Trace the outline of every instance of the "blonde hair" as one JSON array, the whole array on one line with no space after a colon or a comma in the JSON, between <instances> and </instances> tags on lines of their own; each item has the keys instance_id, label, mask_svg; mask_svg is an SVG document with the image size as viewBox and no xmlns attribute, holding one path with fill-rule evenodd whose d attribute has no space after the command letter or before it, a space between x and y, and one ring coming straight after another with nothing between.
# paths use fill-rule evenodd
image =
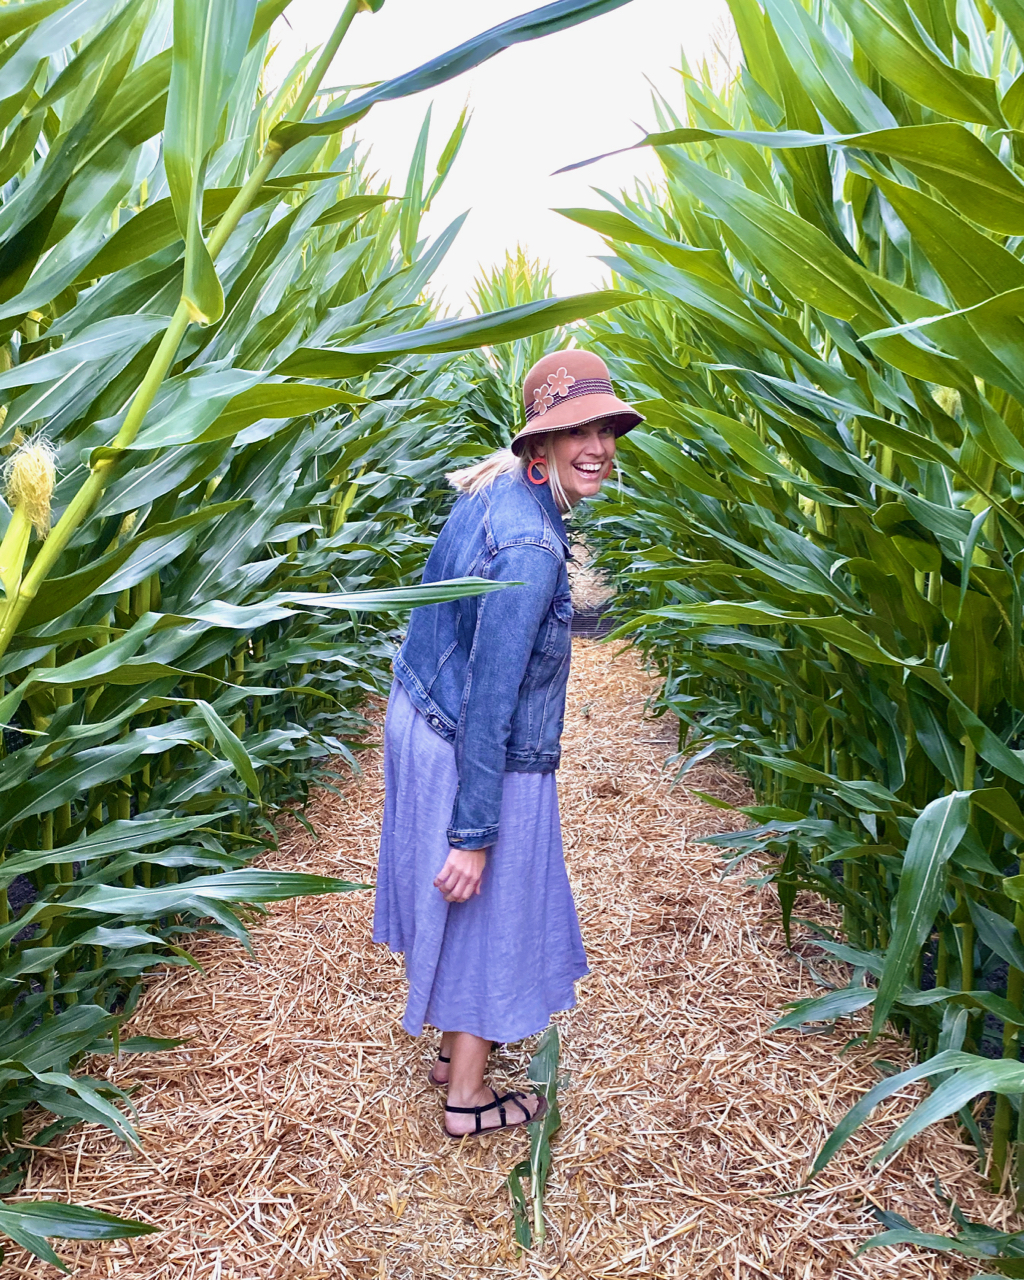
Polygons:
<instances>
[{"instance_id":1,"label":"blonde hair","mask_svg":"<svg viewBox=\"0 0 1024 1280\"><path fill-rule=\"evenodd\" d=\"M551 432L537 438L535 442L529 442L537 452L525 451L519 456L510 449L499 450L479 462L447 474L446 478L457 491L474 496L486 488L501 475L512 474L524 474L531 461L540 456L547 464L548 481L557 506L564 515L571 508L559 478L551 444Z\"/></svg>"}]
</instances>

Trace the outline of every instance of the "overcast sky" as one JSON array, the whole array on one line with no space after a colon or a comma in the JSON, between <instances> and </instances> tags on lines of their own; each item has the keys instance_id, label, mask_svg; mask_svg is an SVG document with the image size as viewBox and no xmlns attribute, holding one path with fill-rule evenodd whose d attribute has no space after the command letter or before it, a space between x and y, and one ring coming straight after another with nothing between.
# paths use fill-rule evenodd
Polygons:
<instances>
[{"instance_id":1,"label":"overcast sky","mask_svg":"<svg viewBox=\"0 0 1024 1280\"><path fill-rule=\"evenodd\" d=\"M551 211L555 207L602 206L592 187L615 191L659 170L651 152L643 148L567 175L550 176L562 165L632 143L639 136L636 125L653 128L652 83L678 110L681 102L680 47L693 65L714 56L714 46L729 29L725 0L634 0L621 8L575 28L509 49L476 69L425 94L375 106L355 130L371 149L372 166L401 193L423 114L434 103L427 180L434 174L437 158L467 99L474 114L468 135L446 185L423 223L424 234L435 235L464 210L471 211L458 239L433 281L451 307L462 307L479 266L498 262L518 243L554 267L556 292L563 295L591 288L602 280L603 266L591 257L603 249L599 237ZM358 14L324 84L353 84L392 77L529 8L529 0L387 0L379 14ZM294 0L272 31L279 48L273 66L278 75L306 50L323 42L341 9L340 0Z\"/></svg>"}]
</instances>

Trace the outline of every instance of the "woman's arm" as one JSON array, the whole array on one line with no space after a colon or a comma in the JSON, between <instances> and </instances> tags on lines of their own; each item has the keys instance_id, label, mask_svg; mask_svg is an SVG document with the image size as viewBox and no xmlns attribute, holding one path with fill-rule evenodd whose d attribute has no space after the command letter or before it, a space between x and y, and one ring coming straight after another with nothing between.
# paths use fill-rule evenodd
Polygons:
<instances>
[{"instance_id":1,"label":"woman's arm","mask_svg":"<svg viewBox=\"0 0 1024 1280\"><path fill-rule=\"evenodd\" d=\"M476 627L466 687L455 742L456 761L459 780L448 836L449 843L454 849L482 849L497 841L507 744L520 690L539 630L549 613L561 566L554 553L537 544L519 544L500 550L490 564L489 578L521 584L479 598Z\"/></svg>"}]
</instances>

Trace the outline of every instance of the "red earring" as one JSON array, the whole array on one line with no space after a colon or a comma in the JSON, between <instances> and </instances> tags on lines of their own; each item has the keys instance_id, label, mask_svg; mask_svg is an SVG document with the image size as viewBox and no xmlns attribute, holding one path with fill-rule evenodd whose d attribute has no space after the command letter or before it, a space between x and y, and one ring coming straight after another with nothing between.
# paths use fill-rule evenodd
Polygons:
<instances>
[{"instance_id":1,"label":"red earring","mask_svg":"<svg viewBox=\"0 0 1024 1280\"><path fill-rule=\"evenodd\" d=\"M547 470L546 465L541 459L533 459L527 467L527 477L531 483L538 486L544 484L547 480ZM534 468L539 468L539 474L535 475Z\"/></svg>"}]
</instances>

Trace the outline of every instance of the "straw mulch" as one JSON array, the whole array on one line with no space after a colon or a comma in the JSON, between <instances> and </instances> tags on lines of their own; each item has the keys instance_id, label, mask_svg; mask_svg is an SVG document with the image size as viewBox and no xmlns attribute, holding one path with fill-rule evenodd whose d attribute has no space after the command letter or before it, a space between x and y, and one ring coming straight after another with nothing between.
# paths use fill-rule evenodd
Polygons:
<instances>
[{"instance_id":1,"label":"straw mulch","mask_svg":"<svg viewBox=\"0 0 1024 1280\"><path fill-rule=\"evenodd\" d=\"M96 1127L82 1126L35 1159L24 1195L66 1198L159 1223L163 1234L132 1241L63 1246L77 1277L129 1280L316 1280L322 1278L452 1280L491 1277L705 1277L726 1280L970 1276L978 1267L899 1247L855 1257L856 1247L878 1229L866 1209L871 1201L903 1213L925 1230L949 1230L949 1218L931 1190L936 1176L971 1216L1004 1225L1007 1205L984 1192L971 1155L951 1124L934 1129L881 1172L868 1172L868 1156L910 1106L911 1095L888 1105L808 1190L800 1182L829 1128L878 1076L873 1060L909 1061L899 1042L841 1052L852 1031L807 1036L769 1031L784 1001L820 990L783 943L774 891L746 884L753 867L722 881L718 854L694 838L728 825L729 816L670 786L661 765L672 745L670 724L645 718L645 700L655 686L631 654L592 642L577 642L560 783L567 851L592 968L574 1012L559 1015L568 1080L548 1202L549 1239L542 1251L517 1259L504 1175L527 1149L522 1130L456 1146L440 1134L441 1098L424 1083L435 1039L410 1040L401 1029L402 962L369 942L372 893L284 904L254 930L255 956L226 941L206 938L194 948L207 974L175 970L154 977L132 1025L134 1033L189 1036L188 1048L121 1060L109 1074L135 1095L145 1147L133 1155ZM310 808L316 840L293 824L272 864L371 879L382 794L378 752L372 751L344 798L321 793ZM742 803L744 785L719 767L705 765L691 784ZM496 1078L518 1080L528 1054L521 1045L496 1058ZM12 1250L2 1271L5 1277L57 1274Z\"/></svg>"}]
</instances>

